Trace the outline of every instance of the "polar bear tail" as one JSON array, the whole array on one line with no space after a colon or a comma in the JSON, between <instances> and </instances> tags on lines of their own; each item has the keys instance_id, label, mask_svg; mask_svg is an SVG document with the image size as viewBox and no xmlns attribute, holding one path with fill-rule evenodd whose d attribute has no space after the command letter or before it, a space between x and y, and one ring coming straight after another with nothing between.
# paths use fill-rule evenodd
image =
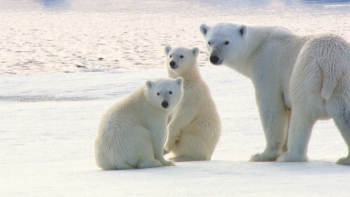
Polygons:
<instances>
[{"instance_id":1,"label":"polar bear tail","mask_svg":"<svg viewBox=\"0 0 350 197\"><path fill-rule=\"evenodd\" d=\"M330 34L321 35L309 41L310 45L309 44L310 50L314 52L313 56L308 58L313 58L317 59L318 65L320 67L322 75L322 82L321 97L326 100L330 99L339 81L348 68L349 64L349 44L342 38L338 36Z\"/></svg>"},{"instance_id":2,"label":"polar bear tail","mask_svg":"<svg viewBox=\"0 0 350 197\"><path fill-rule=\"evenodd\" d=\"M322 98L326 100L329 100L331 97L337 84L337 77L335 71L333 70L335 67L336 66L332 65L332 61L324 61L324 63L327 64L322 66L325 70L325 67L327 71L323 70L323 83L321 93Z\"/></svg>"}]
</instances>

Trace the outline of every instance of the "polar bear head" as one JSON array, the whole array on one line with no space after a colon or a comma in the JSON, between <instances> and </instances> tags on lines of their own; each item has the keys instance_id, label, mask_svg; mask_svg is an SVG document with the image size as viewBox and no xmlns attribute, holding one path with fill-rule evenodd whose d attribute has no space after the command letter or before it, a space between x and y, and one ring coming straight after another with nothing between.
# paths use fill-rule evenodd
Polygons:
<instances>
[{"instance_id":1,"label":"polar bear head","mask_svg":"<svg viewBox=\"0 0 350 197\"><path fill-rule=\"evenodd\" d=\"M169 79L161 78L163 79L150 80L146 82L145 96L148 102L149 102L154 106L159 109L165 110L168 111L172 110L181 100L183 95L183 80L181 77L174 79Z\"/></svg>"},{"instance_id":2,"label":"polar bear head","mask_svg":"<svg viewBox=\"0 0 350 197\"><path fill-rule=\"evenodd\" d=\"M182 73L190 71L188 70L197 67L196 60L199 52L198 48L196 48L190 49L181 47L175 48L171 48L170 46L166 46L168 47L165 47L166 61L166 66L169 73L173 76L182 76Z\"/></svg>"},{"instance_id":3,"label":"polar bear head","mask_svg":"<svg viewBox=\"0 0 350 197\"><path fill-rule=\"evenodd\" d=\"M210 27L204 24L200 25L200 30L205 38L207 47L209 52L209 58L211 63L215 65L227 64L238 57L243 48L245 43L244 43L247 31L247 27L245 25L241 25L224 23L220 23L212 27Z\"/></svg>"}]
</instances>

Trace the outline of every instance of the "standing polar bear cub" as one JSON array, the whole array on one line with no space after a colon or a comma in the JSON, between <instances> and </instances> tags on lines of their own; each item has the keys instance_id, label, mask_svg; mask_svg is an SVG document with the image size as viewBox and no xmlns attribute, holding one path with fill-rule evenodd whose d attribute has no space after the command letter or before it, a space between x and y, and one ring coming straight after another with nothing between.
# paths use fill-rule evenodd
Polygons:
<instances>
[{"instance_id":1,"label":"standing polar bear cub","mask_svg":"<svg viewBox=\"0 0 350 197\"><path fill-rule=\"evenodd\" d=\"M171 113L169 117L168 130L168 135L164 150L166 154L171 151L175 156L170 159L177 162L183 161L206 160L210 160L220 136L221 125L216 106L210 94L209 88L202 78L200 74L196 59L198 55L198 48L191 49L183 48L172 48L168 46L165 48L166 58L166 66L169 78L183 77L184 83L184 94L183 98L179 104Z\"/></svg>"},{"instance_id":2,"label":"standing polar bear cub","mask_svg":"<svg viewBox=\"0 0 350 197\"><path fill-rule=\"evenodd\" d=\"M182 85L184 80L181 77L176 79L159 79L155 81L147 81L146 84L137 89L125 98L113 106L102 118L97 136L95 140L95 156L97 165L105 170L139 168L147 168L174 165L172 161L166 161L163 156L163 148L166 137L167 119L169 113L179 102L182 99L183 91Z\"/></svg>"},{"instance_id":3,"label":"standing polar bear cub","mask_svg":"<svg viewBox=\"0 0 350 197\"><path fill-rule=\"evenodd\" d=\"M266 147L263 152L252 156L251 161L271 161L275 160L285 162L299 161L307 161L307 148L313 125L317 120L333 118L349 149L349 153L347 157L338 160L338 164L350 165L350 45L339 36L328 34L313 36L297 36L287 29L276 27L249 26L225 23L227 24L218 24L212 27L202 24L199 29L206 39L211 63L215 65L223 64L234 69L252 80L255 90L258 107L266 139ZM283 149L288 135L287 152ZM288 124L289 130L287 136Z\"/></svg>"}]
</instances>

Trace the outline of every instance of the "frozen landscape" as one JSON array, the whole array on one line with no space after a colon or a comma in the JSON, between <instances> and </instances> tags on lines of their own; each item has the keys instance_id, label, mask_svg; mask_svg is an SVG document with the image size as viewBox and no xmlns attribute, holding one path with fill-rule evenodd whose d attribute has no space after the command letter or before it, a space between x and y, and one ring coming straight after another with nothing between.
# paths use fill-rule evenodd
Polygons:
<instances>
[{"instance_id":1,"label":"frozen landscape","mask_svg":"<svg viewBox=\"0 0 350 197\"><path fill-rule=\"evenodd\" d=\"M203 23L210 25L220 22L237 22L262 25L284 26L302 35L332 32L342 36L350 42L350 5L345 1L300 1L294 0L236 1L232 3L223 0L169 1L152 0L142 1L120 1L104 0L98 1L68 0L28 0L16 1L0 0L0 158L0 196L282 196L350 196L350 166L335 165L338 158L347 156L347 148L332 120L320 121L314 126L308 153L310 162L302 163L249 162L250 155L264 150L265 140L257 108L252 84L248 79L224 66L213 66L209 64L203 38L199 31L199 25ZM166 76L164 50L165 45L195 47L200 48L199 61L201 73L208 84L222 120L222 135L211 161L178 163L174 166L151 169L118 171L102 171L95 165L93 144L101 117L109 107L149 79Z\"/></svg>"}]
</instances>

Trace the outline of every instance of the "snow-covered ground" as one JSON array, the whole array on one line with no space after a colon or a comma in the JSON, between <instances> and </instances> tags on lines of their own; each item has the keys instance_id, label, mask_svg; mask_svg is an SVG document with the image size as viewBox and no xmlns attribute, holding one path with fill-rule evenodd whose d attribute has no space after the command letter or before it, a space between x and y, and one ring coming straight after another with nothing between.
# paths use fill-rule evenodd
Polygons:
<instances>
[{"instance_id":1,"label":"snow-covered ground","mask_svg":"<svg viewBox=\"0 0 350 197\"><path fill-rule=\"evenodd\" d=\"M264 150L265 142L251 82L236 72L225 67L217 67L209 65L203 39L198 28L201 23L212 25L219 22L238 22L261 25L284 26L301 35L331 32L338 34L350 41L350 6L346 3L335 3L330 0L238 0L234 1L188 0L147 0L143 1L87 0L0 0L0 197L7 196L285 196L350 196L350 167L333 164L337 159L347 155L347 148L337 129L332 121L319 121L314 127L309 147L309 163L278 163L274 162L258 163L248 162L251 155ZM200 48L199 61L202 74L210 87L222 121L222 135L211 161L179 163L175 166L152 169L117 171L102 171L95 165L93 143L101 117L109 107L147 80L165 76L164 59L164 49L165 45L195 47ZM87 67L79 69L77 65Z\"/></svg>"},{"instance_id":2,"label":"snow-covered ground","mask_svg":"<svg viewBox=\"0 0 350 197\"><path fill-rule=\"evenodd\" d=\"M210 87L221 117L223 127L221 138L211 161L179 163L175 166L152 169L117 171L102 171L95 165L93 144L99 122L103 114L109 107L148 79L165 76L165 69L157 69L142 71L97 72L86 72L63 74L0 76L1 97L0 102L1 111L0 118L0 196L349 196L350 167L333 164L337 159L347 155L346 146L332 121L321 121L315 125L309 148L310 163L277 163L273 162L259 163L248 162L250 155L262 151L265 143L258 112L255 104L253 87L248 79L225 67L213 67L201 67L201 72Z\"/></svg>"}]
</instances>

